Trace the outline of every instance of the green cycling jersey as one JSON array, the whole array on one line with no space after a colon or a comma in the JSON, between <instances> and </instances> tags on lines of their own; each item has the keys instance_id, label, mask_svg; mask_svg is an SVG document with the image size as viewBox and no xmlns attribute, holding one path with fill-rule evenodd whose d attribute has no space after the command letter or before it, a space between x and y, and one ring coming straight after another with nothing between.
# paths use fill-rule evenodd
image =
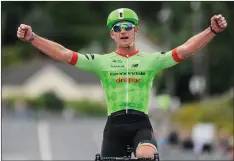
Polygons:
<instances>
[{"instance_id":1,"label":"green cycling jersey","mask_svg":"<svg viewBox=\"0 0 234 161\"><path fill-rule=\"evenodd\" d=\"M81 54L73 53L73 57L72 64L76 66L77 68L95 73L100 79L102 85L104 89L107 103L108 110L108 115L114 112L122 110L126 110L126 114L130 108L131 109L143 112L148 115L148 106L150 98L150 91L154 77L160 72L164 69L172 66L178 63L180 60L176 52L176 49L166 52L144 53L138 51L134 53L129 55L117 54L117 52L113 52L108 54L101 55L97 54Z\"/></svg>"}]
</instances>

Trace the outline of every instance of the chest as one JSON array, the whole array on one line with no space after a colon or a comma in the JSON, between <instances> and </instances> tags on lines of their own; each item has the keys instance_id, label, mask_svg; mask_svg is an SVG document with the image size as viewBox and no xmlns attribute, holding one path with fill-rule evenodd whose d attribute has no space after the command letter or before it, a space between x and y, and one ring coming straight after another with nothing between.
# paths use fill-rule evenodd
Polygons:
<instances>
[{"instance_id":1,"label":"chest","mask_svg":"<svg viewBox=\"0 0 234 161\"><path fill-rule=\"evenodd\" d=\"M118 85L119 84L127 83L127 82L134 85L143 84L148 84L148 82L152 79L154 72L150 67L150 62L143 58L139 56L139 57L130 58L120 57L117 58L115 57L107 61L103 61L102 70L102 79L105 80L109 80L105 82L111 83L109 82L114 82Z\"/></svg>"},{"instance_id":2,"label":"chest","mask_svg":"<svg viewBox=\"0 0 234 161\"><path fill-rule=\"evenodd\" d=\"M133 58L132 57L128 58L122 57L115 57L111 58L108 60L103 62L102 69L104 71L110 72L113 71L129 71L133 72L140 71L146 71L150 70L150 62L145 60L144 58L138 57L137 56Z\"/></svg>"}]
</instances>

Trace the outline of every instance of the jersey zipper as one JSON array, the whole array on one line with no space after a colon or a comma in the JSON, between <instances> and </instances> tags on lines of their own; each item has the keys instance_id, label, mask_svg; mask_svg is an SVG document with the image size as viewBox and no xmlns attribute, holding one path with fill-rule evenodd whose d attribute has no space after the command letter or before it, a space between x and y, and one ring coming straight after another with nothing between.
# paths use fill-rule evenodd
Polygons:
<instances>
[{"instance_id":1,"label":"jersey zipper","mask_svg":"<svg viewBox=\"0 0 234 161\"><path fill-rule=\"evenodd\" d=\"M129 61L128 63L129 57L130 56L126 55L127 59L127 65L126 63L127 67L127 72L126 77L127 75L126 86L126 113L128 113L128 91L129 81L128 68L129 64L128 66Z\"/></svg>"}]
</instances>

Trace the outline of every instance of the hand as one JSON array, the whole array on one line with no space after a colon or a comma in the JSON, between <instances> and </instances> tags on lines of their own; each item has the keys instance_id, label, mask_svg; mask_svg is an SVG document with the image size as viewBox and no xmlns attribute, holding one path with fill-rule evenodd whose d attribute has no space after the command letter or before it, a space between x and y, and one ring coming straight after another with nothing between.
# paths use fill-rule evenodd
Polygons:
<instances>
[{"instance_id":1,"label":"hand","mask_svg":"<svg viewBox=\"0 0 234 161\"><path fill-rule=\"evenodd\" d=\"M224 18L221 14L217 15L214 15L211 19L211 26L214 31L218 33L223 31L227 26L227 21L225 20L225 16Z\"/></svg>"},{"instance_id":2,"label":"hand","mask_svg":"<svg viewBox=\"0 0 234 161\"><path fill-rule=\"evenodd\" d=\"M22 24L18 27L17 36L18 38L23 41L30 41L32 38L33 34L31 26L25 25L26 24Z\"/></svg>"}]
</instances>

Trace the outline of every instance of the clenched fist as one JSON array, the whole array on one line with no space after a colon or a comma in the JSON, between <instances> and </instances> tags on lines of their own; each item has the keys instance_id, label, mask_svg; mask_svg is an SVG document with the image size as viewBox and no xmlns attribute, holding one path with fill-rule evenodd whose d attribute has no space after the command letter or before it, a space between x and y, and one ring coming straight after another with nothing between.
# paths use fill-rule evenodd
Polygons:
<instances>
[{"instance_id":1,"label":"clenched fist","mask_svg":"<svg viewBox=\"0 0 234 161\"><path fill-rule=\"evenodd\" d=\"M224 18L221 14L217 15L214 15L211 19L211 28L217 33L222 32L227 26L227 21L225 20L225 16Z\"/></svg>"},{"instance_id":2,"label":"clenched fist","mask_svg":"<svg viewBox=\"0 0 234 161\"><path fill-rule=\"evenodd\" d=\"M26 24L22 24L18 27L17 36L17 37L23 41L28 41L32 40L33 36L33 34L31 26L25 25Z\"/></svg>"}]
</instances>

